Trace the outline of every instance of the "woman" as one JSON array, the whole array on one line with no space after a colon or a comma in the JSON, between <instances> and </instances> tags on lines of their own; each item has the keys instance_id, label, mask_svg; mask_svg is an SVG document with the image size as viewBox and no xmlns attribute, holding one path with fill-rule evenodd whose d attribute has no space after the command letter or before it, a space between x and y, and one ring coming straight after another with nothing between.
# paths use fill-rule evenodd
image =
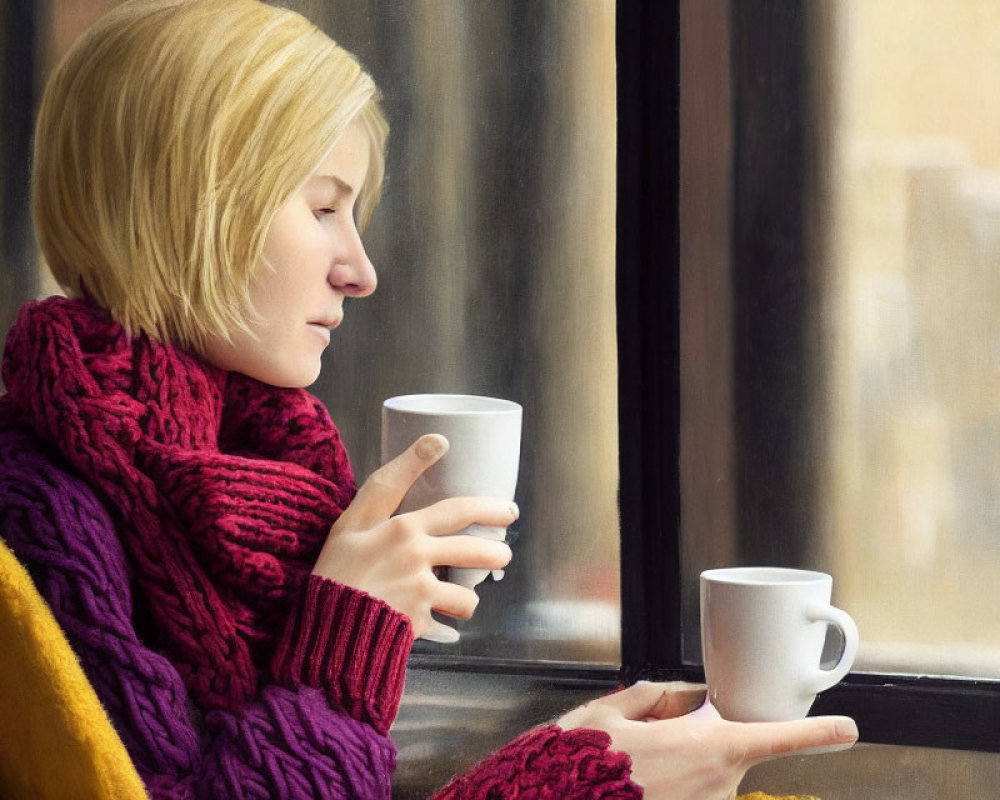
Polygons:
<instances>
[{"instance_id":1,"label":"woman","mask_svg":"<svg viewBox=\"0 0 1000 800\"><path fill-rule=\"evenodd\" d=\"M389 797L395 751L388 733L397 709L411 644L431 624L431 610L465 618L475 611L476 593L435 578L437 564L502 569L512 556L505 543L448 535L474 523L505 527L516 519L517 507L488 498L462 498L392 517L409 485L448 448L442 437L424 437L357 489L339 434L321 404L307 393L347 299L373 293L377 278L358 235L380 197L386 128L373 83L350 56L299 15L250 0L134 0L109 13L76 44L46 86L36 130L33 212L42 252L67 296L25 306L7 339L0 404L0 535L31 572L119 733L150 795L157 797ZM513 797L523 790L550 797L725 797L752 763L795 749L850 745L858 735L849 720L813 720L788 725L738 726L718 720L698 687L641 684L571 712L556 723L527 733L442 789L440 797Z\"/></svg>"}]
</instances>

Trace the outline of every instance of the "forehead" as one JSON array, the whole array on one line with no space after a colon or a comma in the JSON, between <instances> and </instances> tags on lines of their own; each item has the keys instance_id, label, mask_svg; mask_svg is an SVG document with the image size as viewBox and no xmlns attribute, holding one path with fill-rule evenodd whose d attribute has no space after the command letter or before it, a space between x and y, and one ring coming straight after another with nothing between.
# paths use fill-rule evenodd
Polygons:
<instances>
[{"instance_id":1,"label":"forehead","mask_svg":"<svg viewBox=\"0 0 1000 800\"><path fill-rule=\"evenodd\" d=\"M332 179L346 189L358 192L364 184L369 169L370 151L370 144L367 133L359 122L354 122L347 128L317 167L310 180Z\"/></svg>"}]
</instances>

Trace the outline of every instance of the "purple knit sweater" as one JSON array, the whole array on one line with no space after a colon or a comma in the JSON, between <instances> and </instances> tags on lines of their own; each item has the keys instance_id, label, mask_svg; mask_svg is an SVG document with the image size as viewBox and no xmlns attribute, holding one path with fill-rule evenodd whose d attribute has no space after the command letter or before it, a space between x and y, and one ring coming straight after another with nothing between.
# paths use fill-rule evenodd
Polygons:
<instances>
[{"instance_id":1,"label":"purple knit sweater","mask_svg":"<svg viewBox=\"0 0 1000 800\"><path fill-rule=\"evenodd\" d=\"M332 703L321 689L304 685L293 689L273 683L264 685L256 698L237 710L201 710L189 695L176 668L139 634L145 614L132 595L127 559L107 511L86 483L73 475L28 432L0 430L0 534L25 565L62 626L153 798L389 798L396 753L389 736ZM643 793L630 779L629 758L609 750L607 734L589 730L565 731L549 726L528 732L454 780L435 796L438 800L532 798L639 798ZM324 588L348 593L350 603L327 595L329 613L346 615L338 622L351 625L351 611L365 596L323 580Z\"/></svg>"},{"instance_id":2,"label":"purple knit sweater","mask_svg":"<svg viewBox=\"0 0 1000 800\"><path fill-rule=\"evenodd\" d=\"M317 688L301 686L294 690L273 684L264 686L256 699L237 711L210 710L202 714L190 700L180 675L170 662L140 639L136 623L144 618L143 609L133 607L127 562L109 515L87 484L67 472L26 433L0 432L0 533L28 570L62 626L152 796L165 798L296 797L389 798L390 776L395 764L395 750L389 738L331 705Z\"/></svg>"},{"instance_id":3,"label":"purple knit sweater","mask_svg":"<svg viewBox=\"0 0 1000 800\"><path fill-rule=\"evenodd\" d=\"M153 798L389 798L396 751L388 735L331 703L322 689L301 685L294 689L272 683L263 686L256 699L237 710L200 710L188 694L176 668L138 633L145 615L132 596L127 560L108 513L87 484L73 475L28 432L0 430L0 534L26 567L60 623ZM629 757L609 750L610 739L602 732L583 730L565 732L552 725L526 733L450 783L436 797L442 800L473 798L639 798L643 793L630 779ZM351 608L366 597L322 580L325 590L334 588L351 596L351 603L329 597L331 614L344 613L339 624L351 624Z\"/></svg>"},{"instance_id":4,"label":"purple knit sweater","mask_svg":"<svg viewBox=\"0 0 1000 800\"><path fill-rule=\"evenodd\" d=\"M389 798L396 752L387 732L397 712L413 633L408 620L379 599L308 572L323 537L352 494L353 478L336 430L317 400L225 374L145 337L130 338L102 312L82 301L53 300L26 306L9 336L2 367L10 395L0 397L0 535L26 567L54 613L153 798ZM607 733L550 726L525 734L444 788L441 799L523 797L556 798L639 797L626 755L610 751Z\"/></svg>"}]
</instances>

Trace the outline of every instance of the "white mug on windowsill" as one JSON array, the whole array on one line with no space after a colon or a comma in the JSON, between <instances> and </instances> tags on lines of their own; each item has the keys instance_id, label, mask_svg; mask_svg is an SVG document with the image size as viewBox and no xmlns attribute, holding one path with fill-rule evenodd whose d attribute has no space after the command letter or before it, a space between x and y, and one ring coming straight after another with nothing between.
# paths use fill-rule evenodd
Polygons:
<instances>
[{"instance_id":1,"label":"white mug on windowsill","mask_svg":"<svg viewBox=\"0 0 1000 800\"><path fill-rule=\"evenodd\" d=\"M791 720L806 717L817 694L840 682L851 668L858 649L859 637L857 626L847 613L831 605L832 577L824 573L763 566L709 570L701 574L702 649L710 702L725 720L749 722ZM844 644L838 663L829 669L822 669L821 662L827 630L832 625L840 630Z\"/></svg>"}]
</instances>

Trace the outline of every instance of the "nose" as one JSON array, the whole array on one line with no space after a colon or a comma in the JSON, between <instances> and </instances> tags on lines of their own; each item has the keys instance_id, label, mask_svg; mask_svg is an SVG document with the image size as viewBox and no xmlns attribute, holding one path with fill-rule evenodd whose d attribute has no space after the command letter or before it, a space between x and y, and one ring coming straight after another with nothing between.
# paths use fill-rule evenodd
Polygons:
<instances>
[{"instance_id":1,"label":"nose","mask_svg":"<svg viewBox=\"0 0 1000 800\"><path fill-rule=\"evenodd\" d=\"M352 226L350 240L337 256L329 280L334 288L348 296L357 297L365 297L371 295L377 287L377 276L374 266L369 258L357 229Z\"/></svg>"}]
</instances>

